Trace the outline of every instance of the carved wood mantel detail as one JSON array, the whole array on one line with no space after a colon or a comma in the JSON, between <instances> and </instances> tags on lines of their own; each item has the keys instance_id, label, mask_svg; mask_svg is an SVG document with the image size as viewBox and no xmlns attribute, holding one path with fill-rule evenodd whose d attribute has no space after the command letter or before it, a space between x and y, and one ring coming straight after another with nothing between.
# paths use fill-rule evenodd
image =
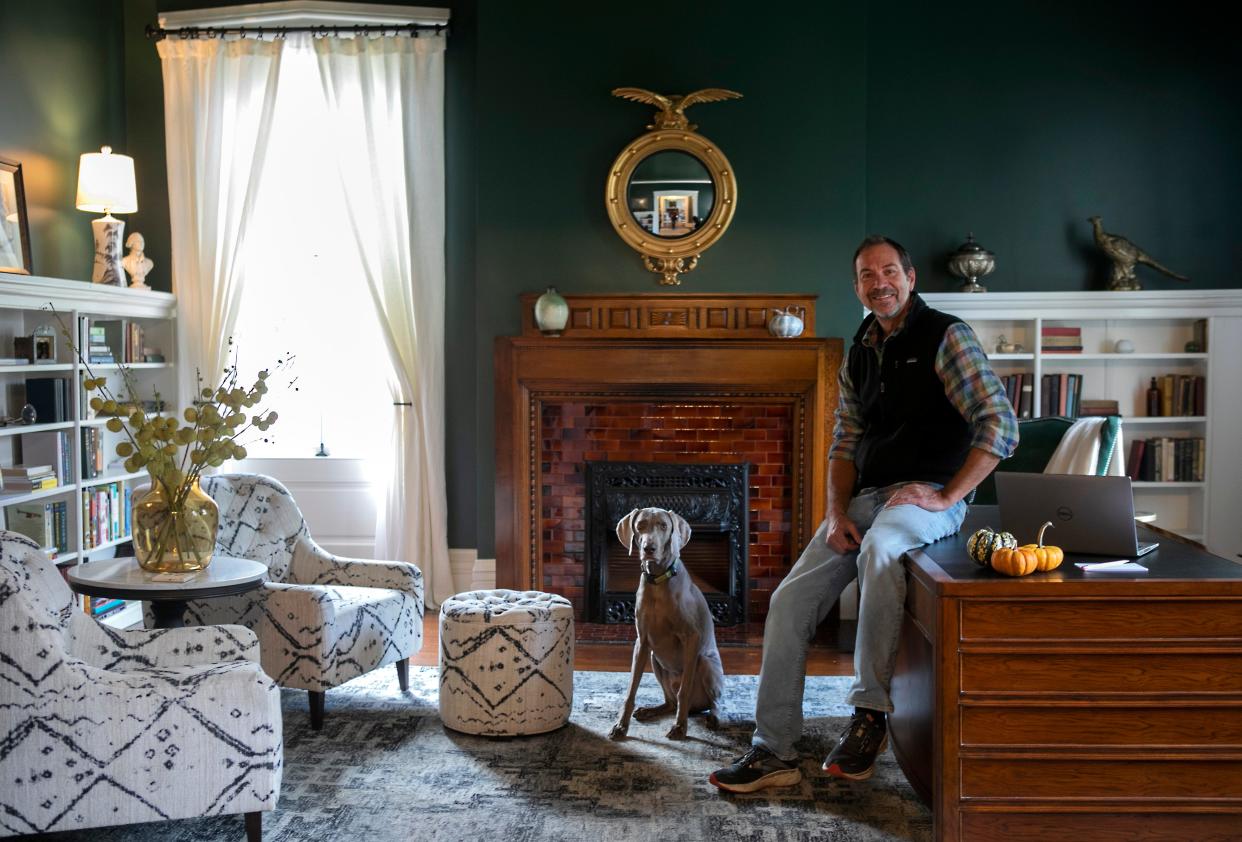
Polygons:
<instances>
[{"instance_id":1,"label":"carved wood mantel detail","mask_svg":"<svg viewBox=\"0 0 1242 842\"><path fill-rule=\"evenodd\" d=\"M700 339L711 338L744 339L770 339L767 325L774 312L793 306L804 322L803 336L814 336L816 295L800 294L678 294L592 294L563 296L569 307L569 321L560 334L565 338L624 338ZM522 336L537 337L541 335L532 315L538 292L520 295L523 316Z\"/></svg>"},{"instance_id":2,"label":"carved wood mantel detail","mask_svg":"<svg viewBox=\"0 0 1242 842\"><path fill-rule=\"evenodd\" d=\"M840 338L752 339L590 339L526 337L498 337L494 344L496 446L496 523L497 587L526 590L543 588L540 471L543 453L539 422L544 404L583 399L618 401L687 400L732 405L749 402L783 403L792 407L794 421L790 457L793 486L792 543L799 549L809 541L825 512L828 438L837 397L836 377L844 346Z\"/></svg>"}]
</instances>

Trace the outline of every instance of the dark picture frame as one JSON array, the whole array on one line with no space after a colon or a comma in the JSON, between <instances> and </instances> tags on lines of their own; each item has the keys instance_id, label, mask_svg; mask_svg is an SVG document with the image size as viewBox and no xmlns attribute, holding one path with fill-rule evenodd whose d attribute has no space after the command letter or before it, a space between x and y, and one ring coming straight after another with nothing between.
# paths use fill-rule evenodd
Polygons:
<instances>
[{"instance_id":1,"label":"dark picture frame","mask_svg":"<svg viewBox=\"0 0 1242 842\"><path fill-rule=\"evenodd\" d=\"M30 245L28 217L21 164L0 157L0 273L33 275Z\"/></svg>"}]
</instances>

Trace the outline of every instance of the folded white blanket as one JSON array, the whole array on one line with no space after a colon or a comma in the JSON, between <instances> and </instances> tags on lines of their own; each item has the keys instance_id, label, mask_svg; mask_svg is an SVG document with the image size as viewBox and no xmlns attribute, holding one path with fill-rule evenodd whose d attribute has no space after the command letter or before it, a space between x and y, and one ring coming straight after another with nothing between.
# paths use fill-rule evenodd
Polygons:
<instances>
[{"instance_id":1,"label":"folded white blanket","mask_svg":"<svg viewBox=\"0 0 1242 842\"><path fill-rule=\"evenodd\" d=\"M1045 473L1060 474L1094 475L1099 461L1102 431L1107 419L1103 417L1089 417L1076 420L1066 432L1044 470ZM1123 452L1121 430L1119 429L1106 473L1112 476L1125 476L1124 460L1116 455Z\"/></svg>"}]
</instances>

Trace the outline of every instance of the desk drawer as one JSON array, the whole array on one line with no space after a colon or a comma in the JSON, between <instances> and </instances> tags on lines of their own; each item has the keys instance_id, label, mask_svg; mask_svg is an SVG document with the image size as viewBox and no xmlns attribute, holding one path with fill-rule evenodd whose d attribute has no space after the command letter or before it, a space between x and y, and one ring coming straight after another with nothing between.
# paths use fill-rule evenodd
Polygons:
<instances>
[{"instance_id":1,"label":"desk drawer","mask_svg":"<svg viewBox=\"0 0 1242 842\"><path fill-rule=\"evenodd\" d=\"M1228 638L1242 641L1242 600L1190 599L1104 600L963 600L961 606L961 639L973 641L1016 639L1045 640L1050 638L1076 640L1107 639L1185 639Z\"/></svg>"},{"instance_id":2,"label":"desk drawer","mask_svg":"<svg viewBox=\"0 0 1242 842\"><path fill-rule=\"evenodd\" d=\"M963 652L961 656L961 688L964 693L996 693L1019 692L1046 694L1172 693L1181 695L1211 693L1242 693L1242 653L1137 652L1055 653L1019 651L1006 653Z\"/></svg>"},{"instance_id":3,"label":"desk drawer","mask_svg":"<svg viewBox=\"0 0 1242 842\"><path fill-rule=\"evenodd\" d=\"M1136 814L1119 807L1107 812L1053 812L1055 806L1046 812L989 810L985 812L962 812L959 839L971 842L1057 842L1061 840L1088 840L1098 842L1237 842L1242 817L1235 813L1206 814L1187 811L1180 813L1152 813L1146 810Z\"/></svg>"},{"instance_id":4,"label":"desk drawer","mask_svg":"<svg viewBox=\"0 0 1242 842\"><path fill-rule=\"evenodd\" d=\"M961 706L961 742L964 747L998 748L1015 747L1081 748L1204 747L1242 751L1242 703L1231 706L1178 706L1175 702L1138 705L1094 702L1084 706L1046 701L1036 706L1011 703Z\"/></svg>"},{"instance_id":5,"label":"desk drawer","mask_svg":"<svg viewBox=\"0 0 1242 842\"><path fill-rule=\"evenodd\" d=\"M1083 799L1098 798L1195 799L1212 798L1242 804L1242 794L1228 783L1242 777L1242 759L1186 759L1152 758L1090 759L1072 758L1028 759L967 757L962 759L962 798L1031 799Z\"/></svg>"}]
</instances>

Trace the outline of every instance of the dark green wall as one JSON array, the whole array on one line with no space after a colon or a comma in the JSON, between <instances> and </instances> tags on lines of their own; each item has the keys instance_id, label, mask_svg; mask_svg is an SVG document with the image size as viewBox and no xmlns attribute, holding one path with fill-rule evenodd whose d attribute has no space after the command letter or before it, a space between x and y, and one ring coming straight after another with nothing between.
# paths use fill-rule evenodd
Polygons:
<instances>
[{"instance_id":1,"label":"dark green wall","mask_svg":"<svg viewBox=\"0 0 1242 842\"><path fill-rule=\"evenodd\" d=\"M739 179L739 206L731 229L684 280L685 291L817 292L820 335L852 334L860 312L850 288L849 256L864 232L885 232L906 243L916 260L922 289L953 289L943 261L970 231L997 255L998 269L986 282L996 291L1102 289L1102 269L1084 218L1093 214L1202 287L1239 287L1232 273L1242 249L1233 232L1235 197L1242 194L1240 74L1229 32L1200 4L1104 3L836 3L772 15L756 14L753 3L674 4L641 0L614 9L567 0L463 0L455 2L447 62L448 291L447 330L449 543L494 555L492 341L519 330L518 294L554 285L563 292L657 292L660 288L613 232L603 209L604 178L617 153L650 122L651 108L613 98L610 89L626 84L668 93L718 85L741 91L743 100L695 106L690 118L727 153ZM141 210L126 221L146 234L159 283L167 284L167 212L163 180L162 87L154 48L140 33L156 12L225 4L216 0L57 0L36 5L0 2L0 75L15 82L0 88L0 154L26 162L36 271L44 274L85 278L90 264L89 215L72 209L78 154L107 142L137 158ZM1176 288L1178 283L1140 269L1146 288Z\"/></svg>"},{"instance_id":2,"label":"dark green wall","mask_svg":"<svg viewBox=\"0 0 1242 842\"><path fill-rule=\"evenodd\" d=\"M62 0L36 3L0 2L0 111L0 156L22 164L29 217L33 268L36 275L89 280L94 256L90 221L95 215L74 209L79 155L110 145L120 153L128 152L122 74L120 0Z\"/></svg>"},{"instance_id":3,"label":"dark green wall","mask_svg":"<svg viewBox=\"0 0 1242 842\"><path fill-rule=\"evenodd\" d=\"M1237 287L1242 240L1235 235L1237 197L1242 194L1242 110L1239 106L1242 81L1234 33L1219 23L1203 3L1013 3L957 2L951 5L903 3L894 26L873 26L868 29L867 229L891 233L910 249L926 289L955 289L960 282L944 271L945 256L971 232L997 256L997 270L984 283L994 291L1105 289L1108 272L1092 242L1087 216L1101 215L1106 230L1127 236L1168 267L1192 278L1194 287ZM1179 282L1140 267L1139 280L1148 289L1184 288Z\"/></svg>"}]
</instances>

